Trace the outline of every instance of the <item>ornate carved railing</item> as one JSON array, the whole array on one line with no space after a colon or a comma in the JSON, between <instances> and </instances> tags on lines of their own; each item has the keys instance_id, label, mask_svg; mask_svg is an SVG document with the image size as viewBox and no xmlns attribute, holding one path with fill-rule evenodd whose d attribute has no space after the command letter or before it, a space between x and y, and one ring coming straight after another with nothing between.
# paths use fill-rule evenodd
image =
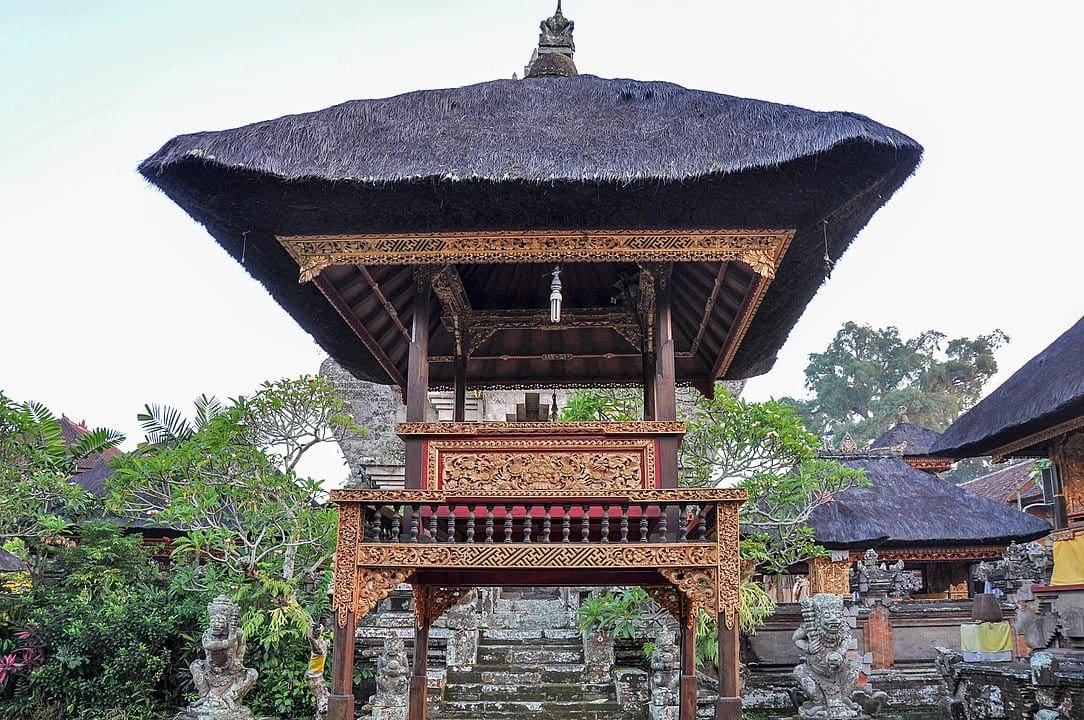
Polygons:
<instances>
[{"instance_id":1,"label":"ornate carved railing","mask_svg":"<svg viewBox=\"0 0 1084 720\"><path fill-rule=\"evenodd\" d=\"M586 583L595 575L657 577L652 586L671 585L694 606L725 616L729 627L739 605L738 508L745 499L745 491L730 489L672 489L640 488L618 493L576 493L554 490L457 493L440 490L333 490L332 500L341 508L333 603L342 623L350 610L359 617L367 613L401 581L444 587L472 583L446 579L515 571L576 573Z\"/></svg>"}]
</instances>

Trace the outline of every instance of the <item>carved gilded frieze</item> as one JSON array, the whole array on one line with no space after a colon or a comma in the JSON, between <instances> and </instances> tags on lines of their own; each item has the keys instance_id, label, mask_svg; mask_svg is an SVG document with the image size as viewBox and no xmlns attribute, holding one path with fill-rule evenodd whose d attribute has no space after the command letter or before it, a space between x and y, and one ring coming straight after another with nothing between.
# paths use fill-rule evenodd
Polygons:
<instances>
[{"instance_id":1,"label":"carved gilded frieze","mask_svg":"<svg viewBox=\"0 0 1084 720\"><path fill-rule=\"evenodd\" d=\"M848 598L850 594L850 585L849 572L851 565L850 559L834 562L826 558L815 558L810 563L810 594L827 593L839 595Z\"/></svg>"},{"instance_id":2,"label":"carved gilded frieze","mask_svg":"<svg viewBox=\"0 0 1084 720\"><path fill-rule=\"evenodd\" d=\"M632 422L570 422L566 423L536 422L420 422L400 423L396 425L396 434L402 437L432 435L493 436L500 435L541 435L553 438L572 435L636 435L683 434L686 428L685 423L676 421L636 421Z\"/></svg>"},{"instance_id":3,"label":"carved gilded frieze","mask_svg":"<svg viewBox=\"0 0 1084 720\"><path fill-rule=\"evenodd\" d=\"M740 537L739 512L740 503L732 503L718 504L716 519L716 536L719 549L717 567L719 611L724 617L725 625L730 629L736 621L741 602L740 591L741 579L743 575L739 544Z\"/></svg>"},{"instance_id":4,"label":"carved gilded frieze","mask_svg":"<svg viewBox=\"0 0 1084 720\"><path fill-rule=\"evenodd\" d=\"M339 265L439 265L469 263L530 263L567 261L588 262L693 262L740 261L762 277L773 278L795 230L694 229L690 230L555 230L338 235L278 236L278 240L300 266L300 282L308 282L328 267Z\"/></svg>"},{"instance_id":5,"label":"carved gilded frieze","mask_svg":"<svg viewBox=\"0 0 1084 720\"><path fill-rule=\"evenodd\" d=\"M337 615L339 627L345 626L347 612L353 609L356 589L357 544L362 540L361 529L361 507L357 505L345 505L339 508L339 517L333 579L333 589L332 606Z\"/></svg>"},{"instance_id":6,"label":"carved gilded frieze","mask_svg":"<svg viewBox=\"0 0 1084 720\"><path fill-rule=\"evenodd\" d=\"M493 492L483 487L460 493L440 489L422 490L344 489L331 490L330 501L343 505L354 503L373 505L430 504L454 504L461 498L473 500L491 500L496 504L503 498L522 498L538 497L541 504L554 496L564 498L569 494L546 493L542 491L532 491L527 494L519 494L506 491ZM581 493L572 496L586 503L603 499L612 502L626 502L634 504L685 503L691 504L720 503L731 507L724 511L734 515L720 515L719 522L726 523L723 531L729 534L735 533L737 507L748 498L745 490L736 488L695 489L691 488L645 488L601 494Z\"/></svg>"},{"instance_id":7,"label":"carved gilded frieze","mask_svg":"<svg viewBox=\"0 0 1084 720\"><path fill-rule=\"evenodd\" d=\"M942 561L947 560L974 561L1000 558L1007 546L1002 545L970 546L951 548L930 548L878 549L878 558L883 561L894 561L899 560L912 561ZM849 558L853 563L863 560L864 551L852 551Z\"/></svg>"},{"instance_id":8,"label":"carved gilded frieze","mask_svg":"<svg viewBox=\"0 0 1084 720\"><path fill-rule=\"evenodd\" d=\"M542 490L579 491L616 491L642 488L648 476L644 473L642 453L603 452L592 453L468 453L445 453L440 466L439 486L450 492L467 492L480 486L495 491L513 490L518 491ZM647 468L649 472L654 468L652 462ZM649 450L654 448L649 444L643 450Z\"/></svg>"},{"instance_id":9,"label":"carved gilded frieze","mask_svg":"<svg viewBox=\"0 0 1084 720\"><path fill-rule=\"evenodd\" d=\"M386 544L362 544L357 547L357 564L364 567L466 568L575 569L699 566L716 566L718 559L717 546L713 543L626 544L468 544Z\"/></svg>"},{"instance_id":10,"label":"carved gilded frieze","mask_svg":"<svg viewBox=\"0 0 1084 720\"><path fill-rule=\"evenodd\" d=\"M1052 459L1056 465L1065 501L1066 513L1070 520L1077 520L1084 515L1084 432L1078 431L1065 436L1052 454Z\"/></svg>"}]
</instances>

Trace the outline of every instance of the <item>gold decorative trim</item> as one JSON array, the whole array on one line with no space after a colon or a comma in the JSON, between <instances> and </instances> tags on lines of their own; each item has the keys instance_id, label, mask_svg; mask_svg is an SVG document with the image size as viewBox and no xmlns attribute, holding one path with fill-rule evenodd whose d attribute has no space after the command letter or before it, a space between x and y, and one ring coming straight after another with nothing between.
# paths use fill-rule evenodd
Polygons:
<instances>
[{"instance_id":1,"label":"gold decorative trim","mask_svg":"<svg viewBox=\"0 0 1084 720\"><path fill-rule=\"evenodd\" d=\"M667 421L637 421L633 422L482 422L419 422L397 423L395 430L399 437L422 435L458 435L479 436L502 435L544 435L555 437L570 435L637 435L684 434L686 429L685 422Z\"/></svg>"},{"instance_id":2,"label":"gold decorative trim","mask_svg":"<svg viewBox=\"0 0 1084 720\"><path fill-rule=\"evenodd\" d=\"M686 615L687 627L695 626L697 610L702 609L713 617L720 615L719 594L719 570L715 567L694 567L690 568L659 568L659 572L684 595L689 605Z\"/></svg>"},{"instance_id":3,"label":"gold decorative trim","mask_svg":"<svg viewBox=\"0 0 1084 720\"><path fill-rule=\"evenodd\" d=\"M337 265L439 265L465 263L614 262L693 262L740 261L762 277L772 279L795 232L791 229L654 229L650 230L545 230L286 236L276 237L300 267L300 282L309 282L326 268Z\"/></svg>"},{"instance_id":4,"label":"gold decorative trim","mask_svg":"<svg viewBox=\"0 0 1084 720\"><path fill-rule=\"evenodd\" d=\"M535 569L593 569L710 566L713 571L718 561L718 549L714 543L620 544L583 544L573 543L548 545L534 544L407 544L386 543L382 544L361 544L357 546L358 566L372 568L393 567L457 569L474 568L489 569L502 568Z\"/></svg>"},{"instance_id":5,"label":"gold decorative trim","mask_svg":"<svg viewBox=\"0 0 1084 720\"><path fill-rule=\"evenodd\" d=\"M850 594L850 585L849 572L852 563L849 558L843 561L835 562L825 558L814 558L810 563L810 594L827 593L839 595L847 598Z\"/></svg>"},{"instance_id":6,"label":"gold decorative trim","mask_svg":"<svg viewBox=\"0 0 1084 720\"><path fill-rule=\"evenodd\" d=\"M625 452L601 450L597 452L481 452L446 450L439 455L440 470L439 477L440 487L450 492L469 492L481 485L492 491L531 491L538 490L583 492L638 489L654 484L654 442L648 441L632 448L638 452Z\"/></svg>"},{"instance_id":7,"label":"gold decorative trim","mask_svg":"<svg viewBox=\"0 0 1084 720\"><path fill-rule=\"evenodd\" d=\"M538 497L540 502L545 502L552 497L573 499L577 502L589 503L597 501L626 502L633 504L651 504L681 502L693 504L708 503L732 503L736 505L729 510L720 509L720 521L728 523L723 531L732 535L736 521L737 505L748 499L746 491L739 488L714 488L708 489L676 488L651 488L602 494L592 493L577 493L571 496L557 492L547 494L538 490L526 495L507 492L492 492L484 488L458 493L441 490L392 490L359 488L331 490L330 501L346 506L351 503L388 505L411 504L441 504L469 500L491 500L497 505L502 498ZM733 535L735 544L737 535Z\"/></svg>"},{"instance_id":8,"label":"gold decorative trim","mask_svg":"<svg viewBox=\"0 0 1084 720\"><path fill-rule=\"evenodd\" d=\"M355 617L359 619L370 612L400 584L406 582L414 573L414 567L384 568L378 568L356 567L358 591L354 606ZM340 627L344 621L340 618Z\"/></svg>"},{"instance_id":9,"label":"gold decorative trim","mask_svg":"<svg viewBox=\"0 0 1084 720\"><path fill-rule=\"evenodd\" d=\"M934 548L894 549L890 548L882 549L878 548L878 558L882 561L893 561L897 560L914 561L949 561L953 560L972 561L1001 558L1006 548L1005 544L984 546L969 546L953 548ZM864 556L864 551L854 549L850 554L850 560L854 562L861 561Z\"/></svg>"},{"instance_id":10,"label":"gold decorative trim","mask_svg":"<svg viewBox=\"0 0 1084 720\"><path fill-rule=\"evenodd\" d=\"M345 627L348 612L354 608L356 588L356 548L361 539L361 507L357 505L344 505L339 508L339 517L333 579L332 609L336 614L339 627Z\"/></svg>"},{"instance_id":11,"label":"gold decorative trim","mask_svg":"<svg viewBox=\"0 0 1084 720\"><path fill-rule=\"evenodd\" d=\"M1080 416L1002 446L991 451L992 459L995 463L1002 461L1008 455L1016 451L1045 441L1084 427L1084 416Z\"/></svg>"},{"instance_id":12,"label":"gold decorative trim","mask_svg":"<svg viewBox=\"0 0 1084 720\"><path fill-rule=\"evenodd\" d=\"M652 601L653 601L670 614L672 618L680 624L682 620L681 615L681 593L672 585L664 585L660 586L643 586L643 588Z\"/></svg>"},{"instance_id":13,"label":"gold decorative trim","mask_svg":"<svg viewBox=\"0 0 1084 720\"><path fill-rule=\"evenodd\" d=\"M441 616L450 609L468 598L472 588L464 587L446 587L415 584L412 588L414 599L414 604L416 623L419 628L425 625L431 625Z\"/></svg>"},{"instance_id":14,"label":"gold decorative trim","mask_svg":"<svg viewBox=\"0 0 1084 720\"><path fill-rule=\"evenodd\" d=\"M716 541L719 547L719 559L717 567L719 613L724 616L723 620L727 628L733 628L739 613L741 602L740 588L743 576L742 561L740 554L740 530L739 511L740 503L730 503L717 505L716 522Z\"/></svg>"}]
</instances>

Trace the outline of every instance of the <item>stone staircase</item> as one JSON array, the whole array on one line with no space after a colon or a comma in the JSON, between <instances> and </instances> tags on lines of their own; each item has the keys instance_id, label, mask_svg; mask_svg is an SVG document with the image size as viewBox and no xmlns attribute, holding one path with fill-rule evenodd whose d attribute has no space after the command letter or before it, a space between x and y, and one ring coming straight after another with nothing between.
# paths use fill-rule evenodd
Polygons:
<instances>
[{"instance_id":1,"label":"stone staircase","mask_svg":"<svg viewBox=\"0 0 1084 720\"><path fill-rule=\"evenodd\" d=\"M618 705L613 682L590 684L584 682L585 662L582 641L575 627L574 619L556 589L508 589L503 591L490 616L488 626L480 629L477 662L472 668L449 669L443 702L430 715L435 720L628 720L636 716Z\"/></svg>"}]
</instances>

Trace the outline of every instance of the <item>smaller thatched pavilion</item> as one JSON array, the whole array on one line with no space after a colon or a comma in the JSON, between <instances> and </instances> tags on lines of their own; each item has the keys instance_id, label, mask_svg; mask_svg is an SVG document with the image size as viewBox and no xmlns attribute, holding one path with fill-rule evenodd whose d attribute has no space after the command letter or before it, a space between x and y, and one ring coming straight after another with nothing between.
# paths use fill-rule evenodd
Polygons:
<instances>
[{"instance_id":1,"label":"smaller thatched pavilion","mask_svg":"<svg viewBox=\"0 0 1084 720\"><path fill-rule=\"evenodd\" d=\"M810 519L817 541L830 550L847 551L849 556L836 561L845 567L859 560L867 548L874 548L882 560L904 560L907 568L922 576L920 595L936 598L968 598L969 567L977 561L998 558L1010 542L1025 542L1044 536L1052 529L1045 521L975 494L938 478L922 462L932 462L927 453L930 440L936 440L937 432L909 423L899 423L866 449L831 451L823 453L850 468L864 470L870 485L847 490L814 511ZM820 571L838 579L845 577L841 568L834 572ZM840 579L834 590L846 592Z\"/></svg>"},{"instance_id":2,"label":"smaller thatched pavilion","mask_svg":"<svg viewBox=\"0 0 1084 720\"><path fill-rule=\"evenodd\" d=\"M991 455L997 460L1009 458L1037 458L1051 460L1051 468L1043 472L1054 501L1055 527L1062 531L1055 534L1055 585L1084 583L1084 419L1084 321L1083 317L947 429L931 451L956 458Z\"/></svg>"}]
</instances>

